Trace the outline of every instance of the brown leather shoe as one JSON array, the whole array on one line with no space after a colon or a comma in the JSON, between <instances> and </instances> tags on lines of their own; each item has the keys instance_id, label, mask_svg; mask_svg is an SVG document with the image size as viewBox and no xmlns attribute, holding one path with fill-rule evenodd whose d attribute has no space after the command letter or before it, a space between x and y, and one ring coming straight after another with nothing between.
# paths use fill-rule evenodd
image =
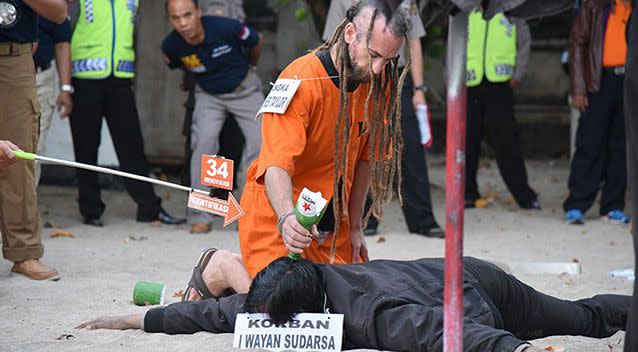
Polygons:
<instances>
[{"instance_id":1,"label":"brown leather shoe","mask_svg":"<svg viewBox=\"0 0 638 352\"><path fill-rule=\"evenodd\" d=\"M208 223L195 223L191 225L191 228L189 232L192 234L200 234L207 233L211 231L211 225Z\"/></svg>"},{"instance_id":2,"label":"brown leather shoe","mask_svg":"<svg viewBox=\"0 0 638 352\"><path fill-rule=\"evenodd\" d=\"M24 275L33 280L45 280L56 281L60 279L59 273L54 269L44 264L37 259L30 259L20 262L15 262L12 268L11 272Z\"/></svg>"}]
</instances>

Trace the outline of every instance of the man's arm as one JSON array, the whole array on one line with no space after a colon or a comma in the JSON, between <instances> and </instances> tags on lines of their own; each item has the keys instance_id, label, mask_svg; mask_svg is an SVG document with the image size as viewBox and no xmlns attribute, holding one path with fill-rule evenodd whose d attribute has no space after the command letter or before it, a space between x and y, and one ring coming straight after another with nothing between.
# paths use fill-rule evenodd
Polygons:
<instances>
[{"instance_id":1,"label":"man's arm","mask_svg":"<svg viewBox=\"0 0 638 352\"><path fill-rule=\"evenodd\" d=\"M570 91L572 98L572 103L574 107L582 111L587 107L587 89L585 81L584 69L585 57L589 49L588 36L591 24L589 4L585 3L579 11L575 19L570 32L569 41L569 62L570 84Z\"/></svg>"},{"instance_id":2,"label":"man's arm","mask_svg":"<svg viewBox=\"0 0 638 352\"><path fill-rule=\"evenodd\" d=\"M294 204L292 198L292 185L291 178L287 171L280 167L276 166L271 166L266 169L264 177L265 186L267 195L272 207L277 215L278 220L285 216L281 228L281 235L288 250L294 253L302 253L304 248L309 247L312 239L312 234L299 224L294 214Z\"/></svg>"},{"instance_id":3,"label":"man's arm","mask_svg":"<svg viewBox=\"0 0 638 352\"><path fill-rule=\"evenodd\" d=\"M353 262L364 261L369 261L367 247L363 234L362 218L363 218L364 205L369 186L370 178L370 166L369 161L364 160L360 160L355 167L354 175L349 202L348 209L350 228L350 237L352 244L353 258Z\"/></svg>"},{"instance_id":4,"label":"man's arm","mask_svg":"<svg viewBox=\"0 0 638 352\"><path fill-rule=\"evenodd\" d=\"M0 140L0 170L13 163L19 159L15 155L13 151L20 149L16 145L9 141Z\"/></svg>"},{"instance_id":5,"label":"man's arm","mask_svg":"<svg viewBox=\"0 0 638 352\"><path fill-rule=\"evenodd\" d=\"M67 9L67 4L65 0L24 0L24 3L30 7L36 13L41 16L59 24L63 23L66 19L68 14Z\"/></svg>"},{"instance_id":6,"label":"man's arm","mask_svg":"<svg viewBox=\"0 0 638 352\"><path fill-rule=\"evenodd\" d=\"M69 42L60 42L55 44L55 60L60 82L61 85L71 85L71 59L70 46ZM56 102L56 106L59 110L62 106L64 108L60 115L61 118L69 116L72 111L73 104L72 103L71 92L61 91L60 92Z\"/></svg>"},{"instance_id":7,"label":"man's arm","mask_svg":"<svg viewBox=\"0 0 638 352\"><path fill-rule=\"evenodd\" d=\"M243 312L243 306L246 294L235 294L230 296L218 299L210 299L201 301L177 302L164 307L155 308L146 312L120 316L102 317L80 324L76 329L107 329L116 330L139 329L152 333L159 332L170 334L190 334L202 331L206 331L214 333L233 333L236 315Z\"/></svg>"},{"instance_id":8,"label":"man's arm","mask_svg":"<svg viewBox=\"0 0 638 352\"><path fill-rule=\"evenodd\" d=\"M75 328L78 329L86 329L90 330L103 329L119 330L138 329L142 329L142 323L144 316L144 312L120 316L110 316L100 317L90 321L82 323Z\"/></svg>"},{"instance_id":9,"label":"man's arm","mask_svg":"<svg viewBox=\"0 0 638 352\"><path fill-rule=\"evenodd\" d=\"M254 47L250 48L247 52L248 61L251 66L256 66L259 58L261 54L263 45L263 37L261 33L257 33L259 38L257 43Z\"/></svg>"},{"instance_id":10,"label":"man's arm","mask_svg":"<svg viewBox=\"0 0 638 352\"><path fill-rule=\"evenodd\" d=\"M528 24L523 20L516 21L517 33L517 53L514 73L512 78L510 81L511 88L516 88L519 82L521 82L527 73L530 53L531 49L531 36Z\"/></svg>"},{"instance_id":11,"label":"man's arm","mask_svg":"<svg viewBox=\"0 0 638 352\"><path fill-rule=\"evenodd\" d=\"M423 63L423 55L421 42L419 38L414 38L409 41L411 63L410 64L410 73L415 87L420 87L424 86ZM414 110L416 111L418 105L423 105L427 104L424 90L416 89L413 93L412 101Z\"/></svg>"}]
</instances>

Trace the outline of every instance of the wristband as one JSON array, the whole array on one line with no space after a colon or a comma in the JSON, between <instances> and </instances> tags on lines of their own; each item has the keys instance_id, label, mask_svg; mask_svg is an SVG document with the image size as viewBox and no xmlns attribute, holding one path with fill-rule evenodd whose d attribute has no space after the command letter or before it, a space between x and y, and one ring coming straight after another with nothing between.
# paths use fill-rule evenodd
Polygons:
<instances>
[{"instance_id":1,"label":"wristband","mask_svg":"<svg viewBox=\"0 0 638 352\"><path fill-rule=\"evenodd\" d=\"M280 215L277 222L277 228L280 234L282 234L282 230L283 222L290 216L294 214L294 209L293 209L285 212Z\"/></svg>"},{"instance_id":2,"label":"wristband","mask_svg":"<svg viewBox=\"0 0 638 352\"><path fill-rule=\"evenodd\" d=\"M413 92L419 91L419 90L423 92L424 94L427 93L428 89L428 87L424 84L425 85L414 86L413 88Z\"/></svg>"}]
</instances>

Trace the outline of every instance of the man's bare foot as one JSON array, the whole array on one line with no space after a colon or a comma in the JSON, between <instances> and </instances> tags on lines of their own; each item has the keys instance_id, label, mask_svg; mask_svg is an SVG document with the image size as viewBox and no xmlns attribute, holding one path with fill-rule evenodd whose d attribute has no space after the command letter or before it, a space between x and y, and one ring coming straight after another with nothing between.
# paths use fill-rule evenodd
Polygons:
<instances>
[{"instance_id":1,"label":"man's bare foot","mask_svg":"<svg viewBox=\"0 0 638 352\"><path fill-rule=\"evenodd\" d=\"M232 293L247 293L250 286L251 280L246 271L241 260L241 255L224 250L218 250L213 253L205 264L201 274L202 279L211 295L216 298L226 296ZM193 286L187 293L185 300L189 301L193 300L196 301L204 299Z\"/></svg>"},{"instance_id":2,"label":"man's bare foot","mask_svg":"<svg viewBox=\"0 0 638 352\"><path fill-rule=\"evenodd\" d=\"M60 275L55 269L48 266L44 264L38 259L29 259L24 261L14 263L11 272L24 275L34 280L47 280L56 281L60 279Z\"/></svg>"}]
</instances>

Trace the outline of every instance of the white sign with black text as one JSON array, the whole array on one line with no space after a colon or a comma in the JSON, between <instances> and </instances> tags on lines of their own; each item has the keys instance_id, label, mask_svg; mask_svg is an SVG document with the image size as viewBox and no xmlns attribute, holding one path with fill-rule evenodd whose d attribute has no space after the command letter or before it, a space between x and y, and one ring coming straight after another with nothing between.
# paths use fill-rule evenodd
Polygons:
<instances>
[{"instance_id":1,"label":"white sign with black text","mask_svg":"<svg viewBox=\"0 0 638 352\"><path fill-rule=\"evenodd\" d=\"M293 79L279 79L274 83L272 88L262 105L257 114L257 117L266 112L271 113L284 114L288 107L298 88L301 83L301 80Z\"/></svg>"},{"instance_id":2,"label":"white sign with black text","mask_svg":"<svg viewBox=\"0 0 638 352\"><path fill-rule=\"evenodd\" d=\"M292 321L279 325L274 324L267 314L249 314L245 313L237 315L235 326L233 347L243 349L263 349L273 351L293 350L298 351L341 351L343 326L343 314L300 313Z\"/></svg>"}]
</instances>

